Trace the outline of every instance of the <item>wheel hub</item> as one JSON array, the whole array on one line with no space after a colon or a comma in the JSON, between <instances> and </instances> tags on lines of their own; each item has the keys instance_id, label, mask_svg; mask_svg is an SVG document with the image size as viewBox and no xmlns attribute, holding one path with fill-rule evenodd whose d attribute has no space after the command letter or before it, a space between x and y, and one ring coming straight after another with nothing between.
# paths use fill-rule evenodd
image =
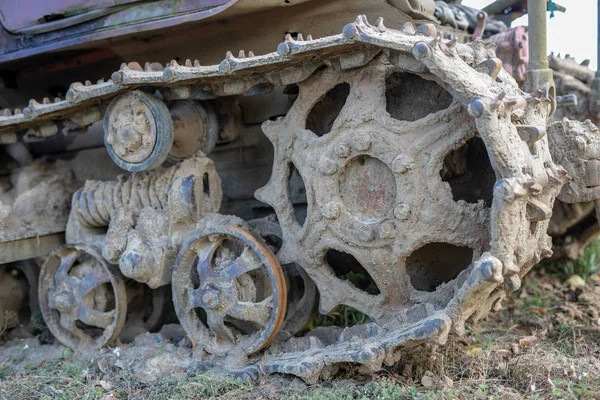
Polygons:
<instances>
[{"instance_id":1,"label":"wheel hub","mask_svg":"<svg viewBox=\"0 0 600 400\"><path fill-rule=\"evenodd\" d=\"M220 291L209 287L204 290L202 294L202 300L209 309L215 309L222 308L223 305L221 300Z\"/></svg>"},{"instance_id":2,"label":"wheel hub","mask_svg":"<svg viewBox=\"0 0 600 400\"><path fill-rule=\"evenodd\" d=\"M67 291L61 291L56 295L55 300L56 305L57 309L61 312L67 312L72 311L75 307L75 300L73 294Z\"/></svg>"}]
</instances>

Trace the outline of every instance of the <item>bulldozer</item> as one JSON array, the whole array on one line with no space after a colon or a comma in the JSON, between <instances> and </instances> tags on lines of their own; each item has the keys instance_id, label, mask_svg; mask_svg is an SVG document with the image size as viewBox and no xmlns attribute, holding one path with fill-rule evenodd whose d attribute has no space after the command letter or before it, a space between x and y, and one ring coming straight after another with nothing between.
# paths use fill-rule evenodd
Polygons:
<instances>
[{"instance_id":1,"label":"bulldozer","mask_svg":"<svg viewBox=\"0 0 600 400\"><path fill-rule=\"evenodd\" d=\"M564 98L558 96L547 56L545 38L546 0L528 0L528 60L522 84L502 66L493 35L518 35L505 24L506 14L474 10L455 1L411 0L263 0L101 1L61 0L39 4L26 0L16 5L2 0L0 52L1 92L0 140L4 162L0 216L0 263L9 271L26 262L35 273L5 273L6 284L25 283L21 298L0 296L1 305L17 313L32 298L29 315L38 307L49 330L60 343L80 351L92 351L124 340L124 332L155 331L172 308L203 364L239 377L257 378L268 373L292 374L310 382L332 375L340 365L358 364L373 372L399 361L401 349L425 342L443 345L450 335L463 335L466 326L499 309L507 293L518 289L526 272L553 253L548 229L556 199L575 204L600 199L598 174L600 132L593 124L569 119L548 123ZM351 309L364 317L352 326L319 326L319 317L342 308ZM524 2L512 1L511 10L518 15Z\"/></svg>"}]
</instances>

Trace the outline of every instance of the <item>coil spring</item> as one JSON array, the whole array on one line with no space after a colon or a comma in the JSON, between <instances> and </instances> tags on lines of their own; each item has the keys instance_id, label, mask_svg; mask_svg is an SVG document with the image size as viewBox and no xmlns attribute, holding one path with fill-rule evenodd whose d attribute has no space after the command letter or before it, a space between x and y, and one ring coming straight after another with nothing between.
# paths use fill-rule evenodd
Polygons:
<instances>
[{"instance_id":1,"label":"coil spring","mask_svg":"<svg viewBox=\"0 0 600 400\"><path fill-rule=\"evenodd\" d=\"M76 215L81 225L90 228L109 227L112 213L124 207L139 209L145 207L150 207L160 211L166 209L168 204L168 191L178 165L159 171L137 173L130 176L120 176L114 181L86 181L85 186L74 194L73 198L72 207L76 209Z\"/></svg>"}]
</instances>

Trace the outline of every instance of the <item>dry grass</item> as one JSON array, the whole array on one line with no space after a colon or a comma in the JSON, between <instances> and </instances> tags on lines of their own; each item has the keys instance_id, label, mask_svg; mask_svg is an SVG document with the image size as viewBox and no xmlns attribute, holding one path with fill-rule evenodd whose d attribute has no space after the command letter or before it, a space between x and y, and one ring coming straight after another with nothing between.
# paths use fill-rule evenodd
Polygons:
<instances>
[{"instance_id":1,"label":"dry grass","mask_svg":"<svg viewBox=\"0 0 600 400\"><path fill-rule=\"evenodd\" d=\"M589 399L598 398L600 391L600 321L597 316L600 305L600 275L589 274L586 286L574 288L564 284L567 276L538 269L524 281L524 287L507 298L504 310L471 328L465 338L453 338L443 347L424 345L412 350L405 350L396 366L381 371L375 376L364 376L356 369L342 372L332 380L308 387L299 380L286 377L270 377L256 383L206 375L166 376L151 384L142 383L127 366L112 365L101 369L97 362L83 360L68 352L58 361L27 366L18 370L0 363L0 399L178 399L182 398L199 399L408 399Z\"/></svg>"}]
</instances>

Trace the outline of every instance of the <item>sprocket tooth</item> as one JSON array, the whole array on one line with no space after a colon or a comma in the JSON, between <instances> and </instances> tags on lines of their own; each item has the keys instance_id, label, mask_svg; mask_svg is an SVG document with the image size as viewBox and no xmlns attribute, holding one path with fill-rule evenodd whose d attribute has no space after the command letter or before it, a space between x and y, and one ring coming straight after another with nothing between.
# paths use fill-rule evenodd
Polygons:
<instances>
[{"instance_id":1,"label":"sprocket tooth","mask_svg":"<svg viewBox=\"0 0 600 400\"><path fill-rule=\"evenodd\" d=\"M381 31L383 32L384 31L387 29L384 24L384 18L382 17L378 17L375 23L375 27Z\"/></svg>"},{"instance_id":2,"label":"sprocket tooth","mask_svg":"<svg viewBox=\"0 0 600 400\"><path fill-rule=\"evenodd\" d=\"M311 34L308 34L306 38L306 41L312 41L313 39L313 38Z\"/></svg>"},{"instance_id":3,"label":"sprocket tooth","mask_svg":"<svg viewBox=\"0 0 600 400\"><path fill-rule=\"evenodd\" d=\"M507 287L513 292L518 290L521 286L522 282L519 276L518 275L514 275L510 277L509 277L506 282Z\"/></svg>"},{"instance_id":4,"label":"sprocket tooth","mask_svg":"<svg viewBox=\"0 0 600 400\"><path fill-rule=\"evenodd\" d=\"M42 104L46 105L51 104L51 101L49 97L44 97L42 101Z\"/></svg>"},{"instance_id":5,"label":"sprocket tooth","mask_svg":"<svg viewBox=\"0 0 600 400\"><path fill-rule=\"evenodd\" d=\"M527 215L529 220L533 222L538 222L550 219L552 215L552 209L547 206L541 201L535 198L530 198L527 204Z\"/></svg>"},{"instance_id":6,"label":"sprocket tooth","mask_svg":"<svg viewBox=\"0 0 600 400\"><path fill-rule=\"evenodd\" d=\"M9 117L13 115L11 110L9 109L5 109L4 108L3 113L5 117Z\"/></svg>"},{"instance_id":7,"label":"sprocket tooth","mask_svg":"<svg viewBox=\"0 0 600 400\"><path fill-rule=\"evenodd\" d=\"M480 72L485 73L494 79L496 79L498 75L502 69L502 61L497 58L491 58L482 62L474 68Z\"/></svg>"},{"instance_id":8,"label":"sprocket tooth","mask_svg":"<svg viewBox=\"0 0 600 400\"><path fill-rule=\"evenodd\" d=\"M304 41L304 37L303 37L302 33L298 33L296 39L296 41Z\"/></svg>"},{"instance_id":9,"label":"sprocket tooth","mask_svg":"<svg viewBox=\"0 0 600 400\"><path fill-rule=\"evenodd\" d=\"M255 55L253 51L248 51L248 57L250 58L255 57Z\"/></svg>"},{"instance_id":10,"label":"sprocket tooth","mask_svg":"<svg viewBox=\"0 0 600 400\"><path fill-rule=\"evenodd\" d=\"M196 67L200 67L201 65L200 61L197 59L195 59L193 63L193 66Z\"/></svg>"},{"instance_id":11,"label":"sprocket tooth","mask_svg":"<svg viewBox=\"0 0 600 400\"><path fill-rule=\"evenodd\" d=\"M479 264L479 269L482 276L486 281L500 283L504 281L503 274L503 266L501 261L495 257L489 256Z\"/></svg>"},{"instance_id":12,"label":"sprocket tooth","mask_svg":"<svg viewBox=\"0 0 600 400\"><path fill-rule=\"evenodd\" d=\"M503 264L503 275L509 277L517 274L520 273L520 268L511 260L506 260Z\"/></svg>"}]
</instances>

